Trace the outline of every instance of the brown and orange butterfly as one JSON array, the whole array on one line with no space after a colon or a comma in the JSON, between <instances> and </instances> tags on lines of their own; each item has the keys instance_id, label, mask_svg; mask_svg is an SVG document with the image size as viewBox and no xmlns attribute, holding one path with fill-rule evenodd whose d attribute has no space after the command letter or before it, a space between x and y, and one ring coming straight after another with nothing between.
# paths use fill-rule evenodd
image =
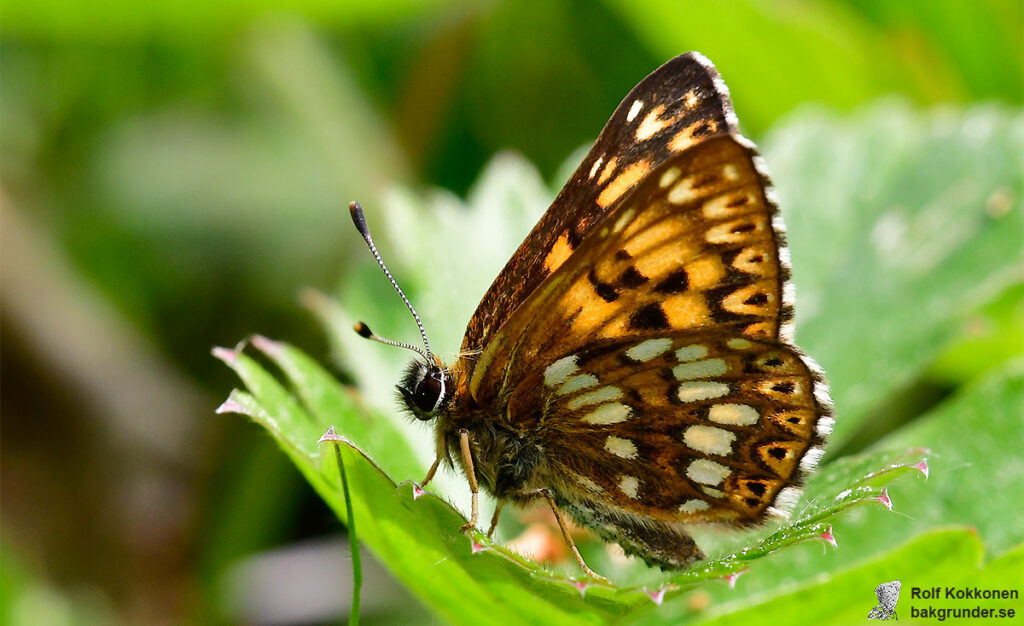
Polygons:
<instances>
[{"instance_id":1,"label":"brown and orange butterfly","mask_svg":"<svg viewBox=\"0 0 1024 626\"><path fill-rule=\"evenodd\" d=\"M492 530L504 503L546 498L583 570L596 577L578 555L558 510L651 565L679 569L704 556L683 526L693 524L752 525L795 504L804 475L816 465L833 422L827 386L818 367L792 344L792 287L783 230L770 183L754 145L739 134L727 90L710 61L696 52L672 59L641 82L626 96L573 176L491 286L469 322L458 359L448 366L432 354L417 315L425 349L398 343L419 353L397 388L414 417L435 421L437 457L422 484L429 482L441 462L461 464L473 494L470 530L478 521L478 485L498 499ZM372 241L359 205L352 203L352 217L388 277ZM383 341L360 322L355 329L363 336Z\"/></svg>"}]
</instances>

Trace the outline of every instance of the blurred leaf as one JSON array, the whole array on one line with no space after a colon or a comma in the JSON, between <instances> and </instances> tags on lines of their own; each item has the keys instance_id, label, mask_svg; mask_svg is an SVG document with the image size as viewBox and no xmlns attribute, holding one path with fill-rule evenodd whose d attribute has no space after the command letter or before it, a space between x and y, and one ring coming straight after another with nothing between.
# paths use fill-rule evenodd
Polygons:
<instances>
[{"instance_id":1,"label":"blurred leaf","mask_svg":"<svg viewBox=\"0 0 1024 626\"><path fill-rule=\"evenodd\" d=\"M959 341L950 347L929 369L928 376L956 386L968 381L996 365L1021 355L1024 350L1024 284L1015 284L993 301L965 317Z\"/></svg>"},{"instance_id":2,"label":"blurred leaf","mask_svg":"<svg viewBox=\"0 0 1024 626\"><path fill-rule=\"evenodd\" d=\"M981 107L962 113L947 110L921 114L897 102L879 104L843 121L821 114L797 115L766 138L764 154L775 179L792 253L797 299L797 341L825 367L838 415L832 442L833 452L870 419L877 416L883 430L888 419L885 401L918 377L962 330L962 319L1021 278L1024 232L1024 117L993 107Z\"/></svg>"},{"instance_id":3,"label":"blurred leaf","mask_svg":"<svg viewBox=\"0 0 1024 626\"><path fill-rule=\"evenodd\" d=\"M1022 19L1020 2L989 0L967 4L953 0L934 2L905 2L829 0L818 2L741 0L725 3L710 0L634 2L627 0L605 0L661 58L667 59L689 50L698 50L713 60L730 87L745 132L757 137L780 117L804 102L818 102L847 111L887 93L899 93L921 103L940 103L999 97L1016 104L1024 99L1020 28Z\"/></svg>"},{"instance_id":4,"label":"blurred leaf","mask_svg":"<svg viewBox=\"0 0 1024 626\"><path fill-rule=\"evenodd\" d=\"M627 0L606 0L665 60L690 50L700 51L714 62L730 88L742 124L748 134L757 136L779 118L801 103L818 101L847 111L885 93L898 91L919 99L921 94L904 65L887 50L881 33L844 5L832 2L772 2L741 0L724 3L713 0L692 0L684 4L668 0L638 3ZM937 66L929 80L944 85L942 91L953 90L948 70Z\"/></svg>"},{"instance_id":5,"label":"blurred leaf","mask_svg":"<svg viewBox=\"0 0 1024 626\"><path fill-rule=\"evenodd\" d=\"M227 3L179 2L163 1L141 5L123 0L107 0L97 3L76 0L67 2L4 2L0 15L8 35L57 38L63 39L136 40L155 33L185 33L202 34L233 29L265 14L279 14L283 11L277 3L260 0L239 1ZM354 27L385 23L415 15L450 4L452 0L380 0L370 3L353 0L305 0L289 5L288 11L321 22Z\"/></svg>"},{"instance_id":6,"label":"blurred leaf","mask_svg":"<svg viewBox=\"0 0 1024 626\"><path fill-rule=\"evenodd\" d=\"M960 81L975 99L998 97L1010 102L1019 103L1024 95L1024 40L1021 36L1021 26L1024 20L1021 3L1013 0L978 0L968 3L957 0L931 0L927 2L891 2L887 0L843 0L850 11L863 14L886 32L886 40L895 57L911 62L917 58L929 63L918 68L923 71L938 65L948 65L956 70ZM984 45L979 45L979 36L983 33Z\"/></svg>"},{"instance_id":7,"label":"blurred leaf","mask_svg":"<svg viewBox=\"0 0 1024 626\"><path fill-rule=\"evenodd\" d=\"M0 544L0 624L7 626L101 626L119 623L107 598L95 590L84 587L58 587L53 585L37 572L28 567L6 546Z\"/></svg>"}]
</instances>

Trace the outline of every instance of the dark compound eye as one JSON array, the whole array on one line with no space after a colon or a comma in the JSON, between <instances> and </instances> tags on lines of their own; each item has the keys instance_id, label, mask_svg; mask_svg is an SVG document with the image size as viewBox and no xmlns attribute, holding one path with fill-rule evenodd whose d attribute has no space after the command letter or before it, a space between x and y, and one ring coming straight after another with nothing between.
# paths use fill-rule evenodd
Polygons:
<instances>
[{"instance_id":1,"label":"dark compound eye","mask_svg":"<svg viewBox=\"0 0 1024 626\"><path fill-rule=\"evenodd\" d=\"M397 386L402 398L412 414L418 419L426 421L435 417L435 413L444 402L447 394L445 372L439 367L429 367L424 363L418 360L411 363L402 382Z\"/></svg>"},{"instance_id":2,"label":"dark compound eye","mask_svg":"<svg viewBox=\"0 0 1024 626\"><path fill-rule=\"evenodd\" d=\"M421 411L430 412L434 410L443 391L443 386L440 379L441 374L438 370L432 369L424 373L424 377L420 379L410 395L410 399Z\"/></svg>"}]
</instances>

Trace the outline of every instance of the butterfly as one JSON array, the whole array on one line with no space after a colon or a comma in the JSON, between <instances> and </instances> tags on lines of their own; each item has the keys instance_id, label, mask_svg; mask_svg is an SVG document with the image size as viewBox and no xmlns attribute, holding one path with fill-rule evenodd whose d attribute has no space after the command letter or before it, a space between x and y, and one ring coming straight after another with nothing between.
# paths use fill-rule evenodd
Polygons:
<instances>
[{"instance_id":1,"label":"butterfly","mask_svg":"<svg viewBox=\"0 0 1024 626\"><path fill-rule=\"evenodd\" d=\"M895 610L901 588L901 583L899 580L880 584L875 590L875 594L878 600L879 604L869 612L869 619L887 620L895 618L898 622L898 617Z\"/></svg>"},{"instance_id":2,"label":"butterfly","mask_svg":"<svg viewBox=\"0 0 1024 626\"><path fill-rule=\"evenodd\" d=\"M488 534L492 534L504 504L547 500L566 539L584 573L599 578L579 556L560 511L649 564L666 569L683 568L705 556L684 527L693 524L754 525L793 506L805 475L815 467L833 423L828 387L818 366L794 346L792 336L793 295L787 249L772 187L755 146L739 134L727 89L710 60L693 52L672 59L643 80L625 97L574 174L486 292L468 324L458 358L446 365L432 353L421 321L379 256L358 203L350 205L353 219L378 262L414 316L424 348L377 337L362 321L355 326L360 335L419 352L396 387L402 403L414 417L435 424L436 459L421 484L427 485L442 462L465 472L473 498L468 530L478 523L478 492L482 486L498 503Z\"/></svg>"}]
</instances>

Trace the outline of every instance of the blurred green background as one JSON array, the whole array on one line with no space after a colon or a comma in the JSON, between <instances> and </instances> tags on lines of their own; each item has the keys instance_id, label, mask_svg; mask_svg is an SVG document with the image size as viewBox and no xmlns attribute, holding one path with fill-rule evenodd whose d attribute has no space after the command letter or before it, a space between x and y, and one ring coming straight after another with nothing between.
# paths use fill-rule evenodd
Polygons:
<instances>
[{"instance_id":1,"label":"blurred green background","mask_svg":"<svg viewBox=\"0 0 1024 626\"><path fill-rule=\"evenodd\" d=\"M1020 1L693 1L306 1L285 10L263 3L76 1L0 4L0 202L2 206L2 515L0 617L12 624L239 622L294 623L342 620L347 566L338 523L264 432L240 419L212 414L236 380L208 351L256 332L290 341L327 364L332 358L322 327L298 302L300 287L333 292L368 258L344 211L357 198L371 211L396 187L424 193L434 186L464 197L497 151L515 150L536 166L546 183L534 215L565 181L570 155L592 141L621 98L644 76L677 53L699 49L715 63L730 87L744 134L761 141L775 129L822 113L842 120L881 100L914 112L968 111L984 106L1019 118L1024 98L1024 18ZM1022 289L1011 286L990 294L976 308L990 324L964 330L899 399L918 408L931 405L1021 352ZM381 622L431 622L430 614L379 569L368 573L366 616ZM311 572L328 587L297 584L283 604L259 591ZM851 451L878 439L869 429L848 438ZM993 202L1018 206L1021 190L1014 187ZM427 239L400 243L429 251L436 244ZM382 279L375 296L395 306Z\"/></svg>"}]
</instances>

